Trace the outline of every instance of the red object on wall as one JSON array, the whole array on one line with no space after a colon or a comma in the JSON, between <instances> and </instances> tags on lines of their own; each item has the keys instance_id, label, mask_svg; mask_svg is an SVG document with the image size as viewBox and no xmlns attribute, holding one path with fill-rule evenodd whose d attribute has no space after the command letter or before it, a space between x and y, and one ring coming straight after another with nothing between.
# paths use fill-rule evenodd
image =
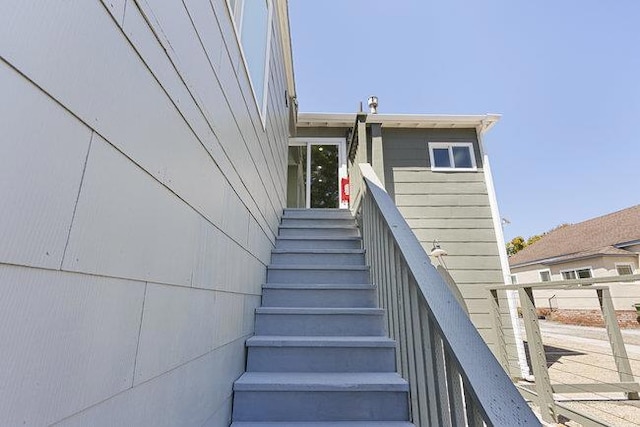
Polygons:
<instances>
[{"instance_id":1,"label":"red object on wall","mask_svg":"<svg viewBox=\"0 0 640 427\"><path fill-rule=\"evenodd\" d=\"M341 202L349 202L350 191L349 178L347 177L341 179L340 191L341 197Z\"/></svg>"}]
</instances>

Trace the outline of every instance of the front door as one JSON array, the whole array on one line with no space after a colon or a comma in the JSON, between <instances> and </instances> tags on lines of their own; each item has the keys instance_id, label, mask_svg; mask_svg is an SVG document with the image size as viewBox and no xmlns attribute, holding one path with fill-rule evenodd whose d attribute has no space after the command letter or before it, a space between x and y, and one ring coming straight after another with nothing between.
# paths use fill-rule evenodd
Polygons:
<instances>
[{"instance_id":1,"label":"front door","mask_svg":"<svg viewBox=\"0 0 640 427\"><path fill-rule=\"evenodd\" d=\"M290 140L289 146L287 196L287 207L294 208L348 208L348 203L341 191L344 187L341 182L347 177L346 164L346 144L343 138L296 138Z\"/></svg>"}]
</instances>

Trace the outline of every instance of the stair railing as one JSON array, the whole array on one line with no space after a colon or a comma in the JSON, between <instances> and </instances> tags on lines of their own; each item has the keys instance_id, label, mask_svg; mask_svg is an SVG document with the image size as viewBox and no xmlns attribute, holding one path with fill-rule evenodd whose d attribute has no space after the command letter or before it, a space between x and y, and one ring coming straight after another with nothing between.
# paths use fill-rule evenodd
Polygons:
<instances>
[{"instance_id":1,"label":"stair railing","mask_svg":"<svg viewBox=\"0 0 640 427\"><path fill-rule=\"evenodd\" d=\"M410 383L410 406L413 423L419 426L508 426L541 425L483 340L448 286L430 262L429 258L390 197L386 192L369 164L359 163L356 174L351 174L353 184L355 175L362 180L355 183L359 188L359 201L357 213L373 281L377 285L380 305L387 310L388 333L397 341L396 360L398 372Z\"/></svg>"}]
</instances>

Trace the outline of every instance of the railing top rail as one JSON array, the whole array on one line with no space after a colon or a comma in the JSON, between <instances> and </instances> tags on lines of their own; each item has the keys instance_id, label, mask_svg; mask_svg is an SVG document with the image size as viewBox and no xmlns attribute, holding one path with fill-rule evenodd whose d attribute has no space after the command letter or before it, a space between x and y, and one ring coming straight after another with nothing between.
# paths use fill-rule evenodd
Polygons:
<instances>
[{"instance_id":1,"label":"railing top rail","mask_svg":"<svg viewBox=\"0 0 640 427\"><path fill-rule=\"evenodd\" d=\"M487 286L486 288L490 290L505 290L510 289L514 290L522 288L545 289L596 289L596 287L590 285L605 283L616 283L640 281L640 274L636 274L634 275L612 276L578 279L562 280L543 282L537 282L507 285Z\"/></svg>"},{"instance_id":2,"label":"railing top rail","mask_svg":"<svg viewBox=\"0 0 640 427\"><path fill-rule=\"evenodd\" d=\"M418 295L422 296L447 348L458 365L459 370L486 421L494 425L541 425L487 346L443 279L430 262L429 258L392 200L382 186L371 166L363 162L359 166L368 190L379 210L395 241L398 248L418 286Z\"/></svg>"}]
</instances>

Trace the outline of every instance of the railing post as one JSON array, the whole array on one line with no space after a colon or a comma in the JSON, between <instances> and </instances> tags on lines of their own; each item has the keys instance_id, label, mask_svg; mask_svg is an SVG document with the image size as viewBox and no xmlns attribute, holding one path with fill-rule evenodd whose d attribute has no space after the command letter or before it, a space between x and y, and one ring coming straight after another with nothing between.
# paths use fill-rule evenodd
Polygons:
<instances>
[{"instance_id":1,"label":"railing post","mask_svg":"<svg viewBox=\"0 0 640 427\"><path fill-rule=\"evenodd\" d=\"M629 361L621 332L617 320L609 289L607 288L597 289L598 299L602 312L614 359L621 382L633 382L635 381ZM626 395L629 400L639 400L638 392L627 392Z\"/></svg>"},{"instance_id":2,"label":"railing post","mask_svg":"<svg viewBox=\"0 0 640 427\"><path fill-rule=\"evenodd\" d=\"M542 419L547 422L556 423L557 421L554 398L549 376L546 356L539 327L532 287L519 288L519 293L530 355L535 381L538 402Z\"/></svg>"},{"instance_id":3,"label":"railing post","mask_svg":"<svg viewBox=\"0 0 640 427\"><path fill-rule=\"evenodd\" d=\"M445 357L446 373L448 396L450 407L452 427L465 426L465 411L463 395L463 390L460 375L454 361L449 353L446 350L444 353Z\"/></svg>"},{"instance_id":4,"label":"railing post","mask_svg":"<svg viewBox=\"0 0 640 427\"><path fill-rule=\"evenodd\" d=\"M489 304L493 322L496 338L496 350L498 359L507 374L509 374L510 370L503 329L500 307L499 296L497 290L491 289L489 292Z\"/></svg>"}]
</instances>

